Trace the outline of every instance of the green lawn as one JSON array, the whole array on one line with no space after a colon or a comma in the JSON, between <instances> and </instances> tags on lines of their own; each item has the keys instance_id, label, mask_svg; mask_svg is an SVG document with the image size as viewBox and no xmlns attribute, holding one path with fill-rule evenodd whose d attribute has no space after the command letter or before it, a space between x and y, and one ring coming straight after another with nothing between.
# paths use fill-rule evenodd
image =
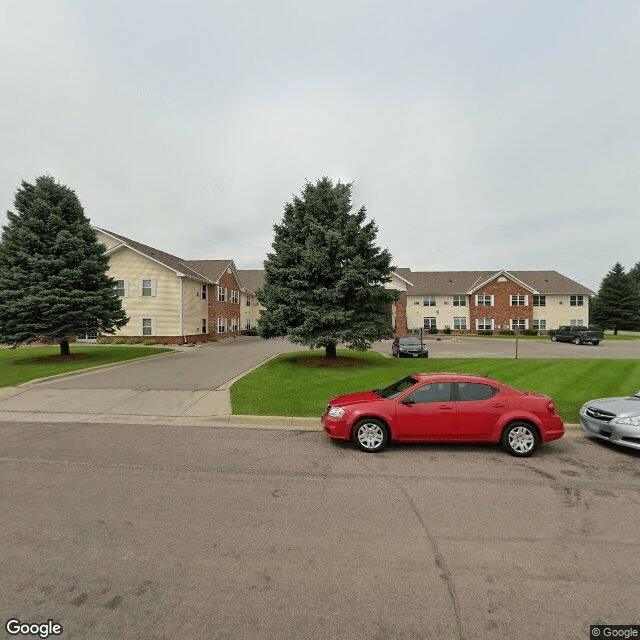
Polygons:
<instances>
[{"instance_id":1,"label":"green lawn","mask_svg":"<svg viewBox=\"0 0 640 640\"><path fill-rule=\"evenodd\" d=\"M7 349L0 349L0 387L15 386L32 380L90 368L103 365L117 363L167 352L172 350L154 347L82 346L71 345L71 356L86 355L88 359L53 362L43 362L39 359L60 354L59 346Z\"/></svg>"},{"instance_id":2,"label":"green lawn","mask_svg":"<svg viewBox=\"0 0 640 640\"><path fill-rule=\"evenodd\" d=\"M340 350L338 355L366 358L367 366L329 368L297 364L298 357L324 353L307 351L282 355L266 363L234 384L231 389L232 413L250 415L321 416L330 397L350 392L383 387L411 372L425 371L448 371L485 375L520 389L547 394L553 398L560 414L566 422L577 422L579 407L588 400L600 397L632 394L640 389L640 360L532 359L468 359L390 359L373 352L362 354Z\"/></svg>"}]
</instances>

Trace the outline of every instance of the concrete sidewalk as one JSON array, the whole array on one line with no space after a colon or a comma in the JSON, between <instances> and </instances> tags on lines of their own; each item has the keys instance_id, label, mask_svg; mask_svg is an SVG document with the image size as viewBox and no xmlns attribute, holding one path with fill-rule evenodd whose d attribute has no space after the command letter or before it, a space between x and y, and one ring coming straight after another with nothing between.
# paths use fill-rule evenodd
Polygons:
<instances>
[{"instance_id":1,"label":"concrete sidewalk","mask_svg":"<svg viewBox=\"0 0 640 640\"><path fill-rule=\"evenodd\" d=\"M189 426L235 426L305 430L321 430L320 418L261 416L240 416L231 414L229 386L234 382L230 381L217 390L179 390L91 389L68 389L40 388L36 385L27 385L0 389L0 422L112 423Z\"/></svg>"}]
</instances>

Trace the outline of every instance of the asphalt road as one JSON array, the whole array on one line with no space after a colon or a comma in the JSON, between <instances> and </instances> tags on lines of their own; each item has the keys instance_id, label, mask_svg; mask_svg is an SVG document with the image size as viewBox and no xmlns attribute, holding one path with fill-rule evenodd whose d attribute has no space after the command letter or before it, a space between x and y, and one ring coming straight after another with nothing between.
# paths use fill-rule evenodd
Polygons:
<instances>
[{"instance_id":1,"label":"asphalt road","mask_svg":"<svg viewBox=\"0 0 640 640\"><path fill-rule=\"evenodd\" d=\"M640 477L638 452L617 449L574 432L542 447L537 456L521 460L488 446L397 445L376 456L357 452L351 445L331 443L321 433L207 428L116 425L0 424L0 484L2 488L1 581L3 625L11 616L30 623L53 619L64 627L62 638L113 639L367 639L587 639L590 623L637 624L640 589Z\"/></svg>"}]
</instances>

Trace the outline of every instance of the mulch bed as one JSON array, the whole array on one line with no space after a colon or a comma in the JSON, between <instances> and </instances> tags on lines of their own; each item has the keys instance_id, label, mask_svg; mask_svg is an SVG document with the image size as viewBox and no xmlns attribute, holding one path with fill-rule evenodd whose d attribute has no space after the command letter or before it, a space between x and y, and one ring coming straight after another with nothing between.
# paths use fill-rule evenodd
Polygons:
<instances>
[{"instance_id":1,"label":"mulch bed","mask_svg":"<svg viewBox=\"0 0 640 640\"><path fill-rule=\"evenodd\" d=\"M309 356L309 357L296 358L296 363L310 366L331 367L338 367L361 366L367 364L367 361L363 359L347 357L340 357L333 359L328 359L323 356Z\"/></svg>"}]
</instances>

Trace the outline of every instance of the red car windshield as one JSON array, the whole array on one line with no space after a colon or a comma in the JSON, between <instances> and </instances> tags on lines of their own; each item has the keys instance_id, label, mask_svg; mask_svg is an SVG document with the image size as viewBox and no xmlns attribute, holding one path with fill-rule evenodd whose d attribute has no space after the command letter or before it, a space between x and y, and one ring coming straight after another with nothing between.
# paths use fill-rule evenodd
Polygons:
<instances>
[{"instance_id":1,"label":"red car windshield","mask_svg":"<svg viewBox=\"0 0 640 640\"><path fill-rule=\"evenodd\" d=\"M408 376L400 380L383 389L377 389L373 391L382 398L393 399L397 397L402 393L415 385L419 381L409 376Z\"/></svg>"}]
</instances>

